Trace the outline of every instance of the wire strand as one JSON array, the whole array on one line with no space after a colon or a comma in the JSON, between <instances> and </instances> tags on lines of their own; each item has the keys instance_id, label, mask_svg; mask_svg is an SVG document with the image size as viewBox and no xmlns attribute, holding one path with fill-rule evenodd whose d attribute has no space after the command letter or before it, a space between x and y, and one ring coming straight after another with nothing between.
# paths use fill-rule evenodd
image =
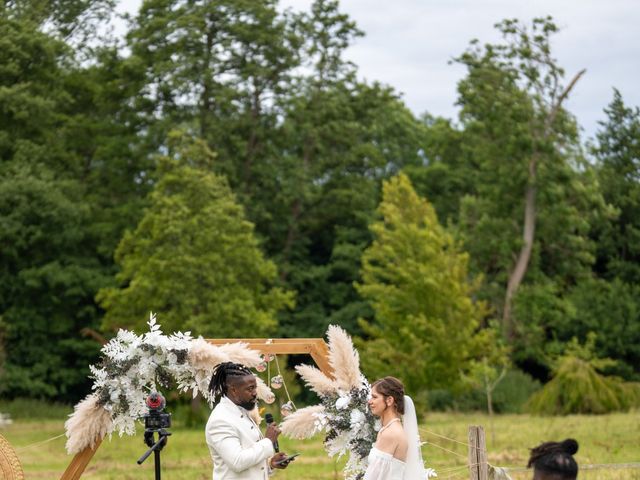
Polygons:
<instances>
[{"instance_id":1,"label":"wire strand","mask_svg":"<svg viewBox=\"0 0 640 480\"><path fill-rule=\"evenodd\" d=\"M419 428L420 433L425 433L433 435L440 438L445 439L468 447L472 446L468 443L464 442L433 432L424 428ZM481 447L474 447L478 449Z\"/></svg>"},{"instance_id":2,"label":"wire strand","mask_svg":"<svg viewBox=\"0 0 640 480\"><path fill-rule=\"evenodd\" d=\"M428 443L427 446L433 446L447 452L452 454L466 459L468 458L467 455L464 455L445 448L437 444L433 443Z\"/></svg>"},{"instance_id":3,"label":"wire strand","mask_svg":"<svg viewBox=\"0 0 640 480\"><path fill-rule=\"evenodd\" d=\"M291 404L293 406L294 410L298 410L295 404L291 398L287 387L285 379L281 372L280 368L277 354L275 354L274 357L276 364L277 369L278 371L278 375L282 378L283 384L284 389L288 400Z\"/></svg>"},{"instance_id":4,"label":"wire strand","mask_svg":"<svg viewBox=\"0 0 640 480\"><path fill-rule=\"evenodd\" d=\"M15 449L16 453L36 446L45 444L52 441L64 436L65 436L65 432L61 434L42 441L37 442L24 446Z\"/></svg>"}]
</instances>

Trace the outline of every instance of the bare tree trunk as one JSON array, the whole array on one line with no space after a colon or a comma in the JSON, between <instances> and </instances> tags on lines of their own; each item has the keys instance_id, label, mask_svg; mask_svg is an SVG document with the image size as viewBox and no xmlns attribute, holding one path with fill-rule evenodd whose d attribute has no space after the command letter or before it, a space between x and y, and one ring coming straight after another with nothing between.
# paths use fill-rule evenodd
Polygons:
<instances>
[{"instance_id":1,"label":"bare tree trunk","mask_svg":"<svg viewBox=\"0 0 640 480\"><path fill-rule=\"evenodd\" d=\"M512 320L512 302L514 294L516 293L527 271L532 251L535 235L536 207L536 199L537 155L534 154L529 165L529 179L525 194L525 210L524 214L523 243L515 266L509 277L505 298L503 314L503 322L504 334L508 339L512 339L514 335L514 328Z\"/></svg>"}]
</instances>

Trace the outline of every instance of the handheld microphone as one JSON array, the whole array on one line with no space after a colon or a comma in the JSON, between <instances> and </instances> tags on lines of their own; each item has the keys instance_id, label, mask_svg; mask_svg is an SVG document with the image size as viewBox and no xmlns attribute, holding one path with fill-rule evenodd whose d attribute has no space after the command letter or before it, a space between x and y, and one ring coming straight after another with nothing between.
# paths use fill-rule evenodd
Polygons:
<instances>
[{"instance_id":1,"label":"handheld microphone","mask_svg":"<svg viewBox=\"0 0 640 480\"><path fill-rule=\"evenodd\" d=\"M274 422L274 418L272 414L270 413L266 413L265 415L265 419L267 426L273 423ZM273 440L273 446L276 453L280 452L279 451L279 445L277 440Z\"/></svg>"}]
</instances>

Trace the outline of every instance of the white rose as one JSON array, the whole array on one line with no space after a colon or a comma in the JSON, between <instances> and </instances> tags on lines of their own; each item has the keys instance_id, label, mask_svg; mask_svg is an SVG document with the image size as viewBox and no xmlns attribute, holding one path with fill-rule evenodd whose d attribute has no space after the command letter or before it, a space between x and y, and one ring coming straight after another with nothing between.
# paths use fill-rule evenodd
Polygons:
<instances>
[{"instance_id":1,"label":"white rose","mask_svg":"<svg viewBox=\"0 0 640 480\"><path fill-rule=\"evenodd\" d=\"M356 428L360 428L365 422L366 418L364 414L359 410L355 409L351 412L350 419L351 427L355 429Z\"/></svg>"},{"instance_id":2,"label":"white rose","mask_svg":"<svg viewBox=\"0 0 640 480\"><path fill-rule=\"evenodd\" d=\"M348 397L341 397L336 401L335 406L338 410L342 410L346 408L348 406L350 402L350 398Z\"/></svg>"}]
</instances>

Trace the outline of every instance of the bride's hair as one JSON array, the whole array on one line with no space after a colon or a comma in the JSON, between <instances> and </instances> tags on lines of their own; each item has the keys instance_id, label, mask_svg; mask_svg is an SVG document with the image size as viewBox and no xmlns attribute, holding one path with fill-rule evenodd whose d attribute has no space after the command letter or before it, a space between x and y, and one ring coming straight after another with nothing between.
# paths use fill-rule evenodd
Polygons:
<instances>
[{"instance_id":1,"label":"bride's hair","mask_svg":"<svg viewBox=\"0 0 640 480\"><path fill-rule=\"evenodd\" d=\"M391 397L394 399L397 410L399 414L404 415L405 411L404 404L404 386L400 380L392 376L388 376L373 382L372 388L375 388L377 392L386 397Z\"/></svg>"},{"instance_id":2,"label":"bride's hair","mask_svg":"<svg viewBox=\"0 0 640 480\"><path fill-rule=\"evenodd\" d=\"M578 451L578 442L573 439L567 439L562 442L546 442L532 449L530 458L527 467L533 467L535 471L543 474L552 476L554 478L572 480L577 477L578 467L573 455Z\"/></svg>"}]
</instances>

